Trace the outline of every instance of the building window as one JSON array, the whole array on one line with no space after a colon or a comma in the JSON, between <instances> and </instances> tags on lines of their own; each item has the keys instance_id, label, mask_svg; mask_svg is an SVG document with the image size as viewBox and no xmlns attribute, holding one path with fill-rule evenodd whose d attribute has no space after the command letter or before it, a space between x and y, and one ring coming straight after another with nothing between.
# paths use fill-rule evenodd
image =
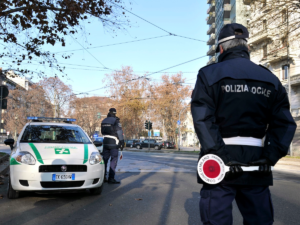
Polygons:
<instances>
[{"instance_id":1,"label":"building window","mask_svg":"<svg viewBox=\"0 0 300 225\"><path fill-rule=\"evenodd\" d=\"M282 68L282 80L287 80L288 78L288 65L283 65Z\"/></svg>"},{"instance_id":2,"label":"building window","mask_svg":"<svg viewBox=\"0 0 300 225\"><path fill-rule=\"evenodd\" d=\"M266 30L267 28L267 21L265 20L263 20L263 30Z\"/></svg>"},{"instance_id":3,"label":"building window","mask_svg":"<svg viewBox=\"0 0 300 225\"><path fill-rule=\"evenodd\" d=\"M268 55L267 50L267 45L264 45L263 48L263 58L267 57L267 53Z\"/></svg>"}]
</instances>

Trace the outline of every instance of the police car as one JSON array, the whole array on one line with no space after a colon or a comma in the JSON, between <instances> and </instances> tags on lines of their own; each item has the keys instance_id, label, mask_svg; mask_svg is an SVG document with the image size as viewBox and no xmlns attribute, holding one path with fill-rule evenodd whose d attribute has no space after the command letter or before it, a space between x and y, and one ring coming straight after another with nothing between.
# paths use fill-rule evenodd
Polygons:
<instances>
[{"instance_id":1,"label":"police car","mask_svg":"<svg viewBox=\"0 0 300 225\"><path fill-rule=\"evenodd\" d=\"M56 191L80 189L89 189L91 194L101 194L104 180L104 162L96 147L81 127L71 123L76 121L75 119L65 118L31 117L27 117L31 121L25 125L16 142L12 139L6 139L5 144L10 146L12 150L10 158L10 172L8 188L8 198L12 199L18 198L20 193L27 191Z\"/></svg>"}]
</instances>

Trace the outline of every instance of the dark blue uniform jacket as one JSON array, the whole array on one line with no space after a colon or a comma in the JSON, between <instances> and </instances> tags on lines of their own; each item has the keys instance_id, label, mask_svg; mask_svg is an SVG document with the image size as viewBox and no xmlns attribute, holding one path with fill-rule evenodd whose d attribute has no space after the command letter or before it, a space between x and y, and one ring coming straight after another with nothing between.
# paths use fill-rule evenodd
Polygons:
<instances>
[{"instance_id":1,"label":"dark blue uniform jacket","mask_svg":"<svg viewBox=\"0 0 300 225\"><path fill-rule=\"evenodd\" d=\"M122 126L118 117L109 116L111 115L109 114L108 113L108 117L103 120L101 124L101 131L102 135L107 135L115 137L119 140L124 140L123 135ZM113 138L108 138L104 137L103 144L103 148L108 149L116 149L120 147Z\"/></svg>"},{"instance_id":2,"label":"dark blue uniform jacket","mask_svg":"<svg viewBox=\"0 0 300 225\"><path fill-rule=\"evenodd\" d=\"M195 129L201 144L201 150L199 158L206 154L215 154L221 157L225 163L232 160L247 163L264 157L268 158L274 166L279 159L287 154L289 146L295 133L296 125L289 111L290 107L286 91L277 77L264 67L257 65L250 61L247 48L243 47L236 47L225 52L219 56L219 63L210 65L200 69L192 96L191 108ZM244 172L242 176L231 180L226 179L221 183L226 184L255 185L273 185L272 173L270 176L263 176L256 172ZM260 147L237 145L225 145L222 138L237 137L235 136L261 138L265 137L264 147ZM198 176L198 182L203 183L203 182Z\"/></svg>"}]
</instances>

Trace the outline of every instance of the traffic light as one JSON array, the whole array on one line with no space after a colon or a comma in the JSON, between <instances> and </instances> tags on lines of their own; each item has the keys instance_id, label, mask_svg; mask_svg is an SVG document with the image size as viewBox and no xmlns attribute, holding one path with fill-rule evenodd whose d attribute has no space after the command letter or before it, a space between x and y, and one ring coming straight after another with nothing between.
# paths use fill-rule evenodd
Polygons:
<instances>
[{"instance_id":1,"label":"traffic light","mask_svg":"<svg viewBox=\"0 0 300 225\"><path fill-rule=\"evenodd\" d=\"M176 134L178 134L178 128L176 128L175 131Z\"/></svg>"},{"instance_id":2,"label":"traffic light","mask_svg":"<svg viewBox=\"0 0 300 225\"><path fill-rule=\"evenodd\" d=\"M149 121L149 130L152 130L152 122Z\"/></svg>"},{"instance_id":3,"label":"traffic light","mask_svg":"<svg viewBox=\"0 0 300 225\"><path fill-rule=\"evenodd\" d=\"M148 121L146 119L145 125L145 129L148 130Z\"/></svg>"},{"instance_id":4,"label":"traffic light","mask_svg":"<svg viewBox=\"0 0 300 225\"><path fill-rule=\"evenodd\" d=\"M97 114L97 119L101 119L101 113L99 111Z\"/></svg>"}]
</instances>

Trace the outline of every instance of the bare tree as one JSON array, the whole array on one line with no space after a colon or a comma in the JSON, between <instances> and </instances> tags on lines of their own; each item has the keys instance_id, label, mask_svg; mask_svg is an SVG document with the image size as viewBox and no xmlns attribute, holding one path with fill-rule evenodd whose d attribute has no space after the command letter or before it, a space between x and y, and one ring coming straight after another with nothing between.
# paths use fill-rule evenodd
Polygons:
<instances>
[{"instance_id":1,"label":"bare tree","mask_svg":"<svg viewBox=\"0 0 300 225\"><path fill-rule=\"evenodd\" d=\"M110 106L109 98L103 97L99 97L93 96L95 97L90 97L76 98L71 101L70 106L70 114L69 114L71 117L76 119L76 123L80 126L86 131L89 136L95 135L95 131L100 131L101 123L104 118L105 118L107 113Z\"/></svg>"},{"instance_id":2,"label":"bare tree","mask_svg":"<svg viewBox=\"0 0 300 225\"><path fill-rule=\"evenodd\" d=\"M31 85L28 91L21 87L18 87L14 90L10 90L8 98L8 107L3 117L5 124L6 130L11 132L14 135L20 132L21 130L28 121L27 118L29 116L51 116L52 107L51 103L47 101L44 90L41 86L37 85Z\"/></svg>"},{"instance_id":3,"label":"bare tree","mask_svg":"<svg viewBox=\"0 0 300 225\"><path fill-rule=\"evenodd\" d=\"M126 138L138 138L141 134L144 128L144 123L146 116L146 110L148 109L149 103L147 95L148 83L145 79L141 79L138 75L134 74L134 72L131 67L123 67L121 71L116 71L111 74L107 75L107 81L110 88L110 93L112 101L112 106L117 109L117 116L120 117L123 128L124 133Z\"/></svg>"},{"instance_id":4,"label":"bare tree","mask_svg":"<svg viewBox=\"0 0 300 225\"><path fill-rule=\"evenodd\" d=\"M162 80L159 84L155 85L154 94L154 107L156 111L155 114L159 116L160 120L164 120L164 124L167 135L169 139L175 141L177 144L176 131L177 125L177 121L179 117L179 113L181 112L181 119L184 119L188 109L184 107L188 104L191 93L191 87L188 85L184 85L184 79L181 73L172 75L163 75Z\"/></svg>"},{"instance_id":5,"label":"bare tree","mask_svg":"<svg viewBox=\"0 0 300 225\"><path fill-rule=\"evenodd\" d=\"M75 97L73 93L71 85L67 85L61 81L58 77L48 77L50 78L45 78L39 82L38 83L39 86L43 88L45 95L46 99L52 104L53 108L53 116L55 117L59 117L64 116L65 112L69 111L68 110L69 104L71 100Z\"/></svg>"}]
</instances>

